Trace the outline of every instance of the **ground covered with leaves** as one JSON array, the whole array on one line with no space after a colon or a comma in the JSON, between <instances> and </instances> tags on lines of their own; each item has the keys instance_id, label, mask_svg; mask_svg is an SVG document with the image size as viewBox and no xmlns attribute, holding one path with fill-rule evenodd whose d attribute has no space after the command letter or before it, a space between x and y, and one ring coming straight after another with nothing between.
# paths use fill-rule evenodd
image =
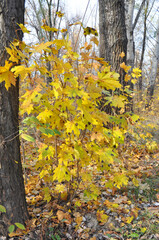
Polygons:
<instances>
[{"instance_id":1,"label":"ground covered with leaves","mask_svg":"<svg viewBox=\"0 0 159 240\"><path fill-rule=\"evenodd\" d=\"M53 196L49 202L44 200L43 181L39 178L39 174L35 170L31 155L36 159L36 153L30 151L30 146L26 141L24 144L26 160L25 167L25 175L27 200L30 217L25 231L18 230L10 235L11 239L23 239L27 240L39 239L54 240L77 239L88 239L92 240L101 239L140 239L147 240L151 239L155 240L159 239L159 195L158 191L159 187L159 164L158 135L159 129L157 123L155 126L149 122L144 122L136 127L132 126L126 138L126 142L118 147L120 158L124 159L125 164L125 168L132 170L134 175L138 182L136 186L131 182L126 186L119 189L115 186L107 191L104 189L96 200L91 200L78 190L72 199L65 195L59 194L58 198ZM97 172L94 176L94 181L98 183L101 190L102 188L102 174L97 175ZM30 167L31 160L33 167Z\"/></svg>"}]
</instances>

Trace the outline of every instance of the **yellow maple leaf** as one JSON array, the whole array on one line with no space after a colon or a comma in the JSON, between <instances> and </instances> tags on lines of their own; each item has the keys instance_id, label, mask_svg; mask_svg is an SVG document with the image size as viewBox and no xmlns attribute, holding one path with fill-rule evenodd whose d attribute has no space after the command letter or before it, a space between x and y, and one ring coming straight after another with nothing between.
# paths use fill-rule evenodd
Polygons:
<instances>
[{"instance_id":1,"label":"yellow maple leaf","mask_svg":"<svg viewBox=\"0 0 159 240\"><path fill-rule=\"evenodd\" d=\"M124 64L126 63L124 62L120 64L120 67L123 68L126 73L128 72L131 67L132 66L128 66Z\"/></svg>"},{"instance_id":2,"label":"yellow maple leaf","mask_svg":"<svg viewBox=\"0 0 159 240\"><path fill-rule=\"evenodd\" d=\"M66 45L66 40L64 39L56 39L53 41L53 45L54 43L57 47L57 49L59 49L64 46ZM63 55L63 59L64 57L66 55Z\"/></svg>"},{"instance_id":3,"label":"yellow maple leaf","mask_svg":"<svg viewBox=\"0 0 159 240\"><path fill-rule=\"evenodd\" d=\"M127 82L131 79L130 75L126 74L125 77L125 81Z\"/></svg>"},{"instance_id":4,"label":"yellow maple leaf","mask_svg":"<svg viewBox=\"0 0 159 240\"><path fill-rule=\"evenodd\" d=\"M133 78L139 78L141 75L141 71L142 73L141 69L137 68L134 68L132 73L131 74Z\"/></svg>"},{"instance_id":5,"label":"yellow maple leaf","mask_svg":"<svg viewBox=\"0 0 159 240\"><path fill-rule=\"evenodd\" d=\"M126 175L121 173L117 173L113 175L115 176L113 178L114 182L114 185L118 186L116 187L120 189L122 185L127 185L128 183L128 179Z\"/></svg>"},{"instance_id":6,"label":"yellow maple leaf","mask_svg":"<svg viewBox=\"0 0 159 240\"><path fill-rule=\"evenodd\" d=\"M124 100L125 100L123 96L119 96L115 95L112 97L112 101L111 105L115 107L124 108L125 104L124 105Z\"/></svg>"},{"instance_id":7,"label":"yellow maple leaf","mask_svg":"<svg viewBox=\"0 0 159 240\"><path fill-rule=\"evenodd\" d=\"M37 54L37 52L41 53L43 51L41 50L46 50L49 46L53 44L53 42L49 42L51 41L45 43L43 42L34 46L33 47L32 53L33 51L33 53L36 52Z\"/></svg>"},{"instance_id":8,"label":"yellow maple leaf","mask_svg":"<svg viewBox=\"0 0 159 240\"><path fill-rule=\"evenodd\" d=\"M106 223L108 219L108 215L104 214L104 210L100 211L101 210L98 210L96 216L97 214L97 220L101 222L102 224Z\"/></svg>"},{"instance_id":9,"label":"yellow maple leaf","mask_svg":"<svg viewBox=\"0 0 159 240\"><path fill-rule=\"evenodd\" d=\"M132 216L131 217L127 217L125 220L127 221L125 222L129 224L133 221L134 217Z\"/></svg>"},{"instance_id":10,"label":"yellow maple leaf","mask_svg":"<svg viewBox=\"0 0 159 240\"><path fill-rule=\"evenodd\" d=\"M45 30L46 31L58 32L59 30L56 28L52 28L48 26L45 24L41 27L41 28Z\"/></svg>"},{"instance_id":11,"label":"yellow maple leaf","mask_svg":"<svg viewBox=\"0 0 159 240\"><path fill-rule=\"evenodd\" d=\"M37 117L37 119L44 122L45 123L46 123L48 118L53 115L53 112L51 110L45 109L45 110L40 112L40 113Z\"/></svg>"},{"instance_id":12,"label":"yellow maple leaf","mask_svg":"<svg viewBox=\"0 0 159 240\"><path fill-rule=\"evenodd\" d=\"M67 32L68 30L69 29L64 29L64 27L61 31L61 33Z\"/></svg>"},{"instance_id":13,"label":"yellow maple leaf","mask_svg":"<svg viewBox=\"0 0 159 240\"><path fill-rule=\"evenodd\" d=\"M79 136L80 134L80 130L78 128L78 123L74 123L70 121L67 121L65 124L67 134L68 133L72 133L73 131L75 135Z\"/></svg>"},{"instance_id":14,"label":"yellow maple leaf","mask_svg":"<svg viewBox=\"0 0 159 240\"><path fill-rule=\"evenodd\" d=\"M50 191L49 187L45 187L44 189L43 187L44 194L45 192L44 196L44 200L47 200L45 201L50 202L51 198Z\"/></svg>"},{"instance_id":15,"label":"yellow maple leaf","mask_svg":"<svg viewBox=\"0 0 159 240\"><path fill-rule=\"evenodd\" d=\"M6 66L0 67L0 83L4 81L5 81L5 86L8 91L9 87L11 87L11 84L15 86L16 82L16 77L15 79L14 72L13 74L10 70L13 65L12 63L8 63L8 60L7 62L6 60L5 65Z\"/></svg>"},{"instance_id":16,"label":"yellow maple leaf","mask_svg":"<svg viewBox=\"0 0 159 240\"><path fill-rule=\"evenodd\" d=\"M54 95L56 99L58 99L59 93L54 87L53 89Z\"/></svg>"},{"instance_id":17,"label":"yellow maple leaf","mask_svg":"<svg viewBox=\"0 0 159 240\"><path fill-rule=\"evenodd\" d=\"M44 168L40 173L39 175L41 179L42 178L47 175L49 175L49 171L48 170L44 170Z\"/></svg>"},{"instance_id":18,"label":"yellow maple leaf","mask_svg":"<svg viewBox=\"0 0 159 240\"><path fill-rule=\"evenodd\" d=\"M133 183L136 187L139 186L139 181L135 178L133 178L132 181Z\"/></svg>"},{"instance_id":19,"label":"yellow maple leaf","mask_svg":"<svg viewBox=\"0 0 159 240\"><path fill-rule=\"evenodd\" d=\"M91 141L97 140L100 141L104 138L103 134L99 132L98 133L94 132L92 132L91 137Z\"/></svg>"},{"instance_id":20,"label":"yellow maple leaf","mask_svg":"<svg viewBox=\"0 0 159 240\"><path fill-rule=\"evenodd\" d=\"M55 190L59 192L60 193L64 192L65 190L66 189L64 184L57 184L55 188Z\"/></svg>"},{"instance_id":21,"label":"yellow maple leaf","mask_svg":"<svg viewBox=\"0 0 159 240\"><path fill-rule=\"evenodd\" d=\"M0 74L10 70L13 65L14 64L7 62L9 61L5 61L5 65L1 67L0 68Z\"/></svg>"},{"instance_id":22,"label":"yellow maple leaf","mask_svg":"<svg viewBox=\"0 0 159 240\"><path fill-rule=\"evenodd\" d=\"M11 69L12 72L14 72L14 74L17 78L20 74L21 80L24 80L27 76L29 72L30 74L30 72L32 68L33 67L26 68L25 65L18 65L20 66L16 66Z\"/></svg>"},{"instance_id":23,"label":"yellow maple leaf","mask_svg":"<svg viewBox=\"0 0 159 240\"><path fill-rule=\"evenodd\" d=\"M115 90L116 88L120 88L121 86L121 85L118 80L118 79L120 75L117 73L107 72L109 73L101 72L103 73L98 73L99 85L100 86L104 87L109 90L110 89Z\"/></svg>"},{"instance_id":24,"label":"yellow maple leaf","mask_svg":"<svg viewBox=\"0 0 159 240\"><path fill-rule=\"evenodd\" d=\"M125 53L123 52L120 53L122 54L119 55L122 59L125 55Z\"/></svg>"},{"instance_id":25,"label":"yellow maple leaf","mask_svg":"<svg viewBox=\"0 0 159 240\"><path fill-rule=\"evenodd\" d=\"M60 165L54 170L53 181L56 180L58 180L59 182L66 181L64 180L69 181L70 181L71 177L71 176L66 166L62 166Z\"/></svg>"},{"instance_id":26,"label":"yellow maple leaf","mask_svg":"<svg viewBox=\"0 0 159 240\"><path fill-rule=\"evenodd\" d=\"M95 36L91 38L90 41L94 42L98 47L99 44L99 39L98 41L97 36L96 38Z\"/></svg>"},{"instance_id":27,"label":"yellow maple leaf","mask_svg":"<svg viewBox=\"0 0 159 240\"><path fill-rule=\"evenodd\" d=\"M30 31L22 24L18 24L21 29L23 33L30 33Z\"/></svg>"},{"instance_id":28,"label":"yellow maple leaf","mask_svg":"<svg viewBox=\"0 0 159 240\"><path fill-rule=\"evenodd\" d=\"M144 227L142 229L141 227L141 232L144 233L145 233L147 229L148 228Z\"/></svg>"},{"instance_id":29,"label":"yellow maple leaf","mask_svg":"<svg viewBox=\"0 0 159 240\"><path fill-rule=\"evenodd\" d=\"M60 16L60 18L64 16L64 13L60 12L62 11L57 11L56 13L59 18Z\"/></svg>"},{"instance_id":30,"label":"yellow maple leaf","mask_svg":"<svg viewBox=\"0 0 159 240\"><path fill-rule=\"evenodd\" d=\"M10 56L9 60L12 62L20 63L19 62L20 58L17 54L17 52L12 48L14 47L10 48L7 48L6 46L6 50L7 52Z\"/></svg>"}]
</instances>

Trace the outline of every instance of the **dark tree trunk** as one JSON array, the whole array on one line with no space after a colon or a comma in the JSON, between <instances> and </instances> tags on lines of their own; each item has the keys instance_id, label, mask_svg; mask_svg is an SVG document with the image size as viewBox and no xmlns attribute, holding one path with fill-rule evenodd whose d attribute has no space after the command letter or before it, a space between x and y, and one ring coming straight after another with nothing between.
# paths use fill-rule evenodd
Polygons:
<instances>
[{"instance_id":1,"label":"dark tree trunk","mask_svg":"<svg viewBox=\"0 0 159 240\"><path fill-rule=\"evenodd\" d=\"M105 59L105 61L109 62L113 70L119 73L120 75L120 82L124 88L125 84L126 85L124 80L125 74L124 69L120 68L120 64L124 61L126 65L127 43L126 27L125 20L125 5L124 0L99 0L99 21L100 43L100 57ZM109 105L105 107L104 106L104 111L110 114L112 114L112 109ZM123 51L125 53L125 57L121 59L120 55ZM102 109L105 102L105 100L104 98L101 102L101 107ZM117 114L119 110L115 109L115 111Z\"/></svg>"},{"instance_id":2,"label":"dark tree trunk","mask_svg":"<svg viewBox=\"0 0 159 240\"><path fill-rule=\"evenodd\" d=\"M125 62L126 64L126 56L122 59L119 55L123 52L126 54L127 52L127 38L126 33L125 16L125 12L124 1L122 0L99 0L99 19L100 41L100 56L110 63L112 67L112 69L119 73L120 73L121 78L120 76L121 84L125 85L124 84L124 73L122 69L120 67L120 63Z\"/></svg>"},{"instance_id":3,"label":"dark tree trunk","mask_svg":"<svg viewBox=\"0 0 159 240\"><path fill-rule=\"evenodd\" d=\"M19 84L17 79L16 87L13 86L7 91L4 85L4 83L0 83L0 204L6 208L6 213L0 214L0 236L6 234L6 228L9 223L13 223L18 222L24 224L26 219L28 218L28 215L25 197L25 193L21 161L20 156L19 126L18 116L19 106ZM0 65L4 65L7 56L5 48L12 41L16 38L22 39L22 32L18 30L19 26L15 23L24 23L24 4L25 0L0 0Z\"/></svg>"}]
</instances>

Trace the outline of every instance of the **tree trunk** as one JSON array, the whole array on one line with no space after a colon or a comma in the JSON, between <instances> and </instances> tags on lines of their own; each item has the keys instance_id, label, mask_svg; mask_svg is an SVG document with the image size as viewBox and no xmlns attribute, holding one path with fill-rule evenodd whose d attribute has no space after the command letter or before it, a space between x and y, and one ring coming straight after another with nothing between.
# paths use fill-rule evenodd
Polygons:
<instances>
[{"instance_id":1,"label":"tree trunk","mask_svg":"<svg viewBox=\"0 0 159 240\"><path fill-rule=\"evenodd\" d=\"M126 62L126 56L122 59L119 55L123 52L127 55L127 38L126 34L125 17L125 12L124 1L122 0L99 0L99 20L100 42L100 56L110 63L112 67L112 69L119 73L120 73L120 78L121 84L125 85L124 84L124 72L120 67L120 63L125 62Z\"/></svg>"},{"instance_id":2,"label":"tree trunk","mask_svg":"<svg viewBox=\"0 0 159 240\"><path fill-rule=\"evenodd\" d=\"M148 103L149 106L150 101L152 98L154 93L155 83L156 78L157 74L157 69L159 61L159 17L158 19L158 24L156 32L156 43L154 51L154 55L152 59L152 64L151 73L149 77L149 81L148 94L149 98Z\"/></svg>"},{"instance_id":3,"label":"tree trunk","mask_svg":"<svg viewBox=\"0 0 159 240\"><path fill-rule=\"evenodd\" d=\"M120 66L121 63L124 62L126 63L127 45L126 27L125 22L125 8L124 1L122 0L99 0L99 22L100 44L100 57L105 59L105 61L109 62L111 66L112 69L120 74L120 82L124 88L126 82L124 80L125 73L124 71ZM104 97L101 101L99 108L103 109L106 113L111 114L113 114L113 110L111 106L109 105L104 106L105 104L105 100ZM120 55L123 51L125 53L125 57L121 59ZM115 109L115 112L118 113L119 109Z\"/></svg>"},{"instance_id":4,"label":"tree trunk","mask_svg":"<svg viewBox=\"0 0 159 240\"><path fill-rule=\"evenodd\" d=\"M146 43L147 27L148 10L149 4L149 0L148 0L145 2L145 6L144 19L144 26L143 39L142 46L141 57L139 67L142 71L144 58ZM142 75L139 79L139 88L140 100L142 100L142 92L143 84L143 80Z\"/></svg>"},{"instance_id":5,"label":"tree trunk","mask_svg":"<svg viewBox=\"0 0 159 240\"><path fill-rule=\"evenodd\" d=\"M8 224L18 222L24 224L26 219L28 218L28 214L26 205L24 184L22 168L20 156L19 126L18 116L19 106L19 84L17 79L16 87L12 85L7 92L4 83L0 83L0 204L6 208L6 213L0 214L0 235L6 234L6 228ZM4 65L7 56L5 48L12 41L16 38L22 39L22 31L17 31L18 27L17 23L24 23L24 4L25 0L0 0L0 64Z\"/></svg>"},{"instance_id":6,"label":"tree trunk","mask_svg":"<svg viewBox=\"0 0 159 240\"><path fill-rule=\"evenodd\" d=\"M133 32L133 18L134 12L135 0L125 0L125 12L126 24L127 40L128 38L127 49L127 65L131 66L133 69L134 65L135 51L135 47Z\"/></svg>"}]
</instances>

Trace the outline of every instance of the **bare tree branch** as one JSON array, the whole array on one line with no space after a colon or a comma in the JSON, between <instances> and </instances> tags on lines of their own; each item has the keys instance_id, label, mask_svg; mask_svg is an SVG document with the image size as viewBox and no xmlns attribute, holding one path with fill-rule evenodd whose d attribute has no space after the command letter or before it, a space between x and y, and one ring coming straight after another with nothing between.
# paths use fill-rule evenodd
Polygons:
<instances>
[{"instance_id":1,"label":"bare tree branch","mask_svg":"<svg viewBox=\"0 0 159 240\"><path fill-rule=\"evenodd\" d=\"M133 31L135 28L137 23L140 16L140 14L143 8L146 1L147 0L143 0L141 4L135 19L132 29Z\"/></svg>"}]
</instances>

